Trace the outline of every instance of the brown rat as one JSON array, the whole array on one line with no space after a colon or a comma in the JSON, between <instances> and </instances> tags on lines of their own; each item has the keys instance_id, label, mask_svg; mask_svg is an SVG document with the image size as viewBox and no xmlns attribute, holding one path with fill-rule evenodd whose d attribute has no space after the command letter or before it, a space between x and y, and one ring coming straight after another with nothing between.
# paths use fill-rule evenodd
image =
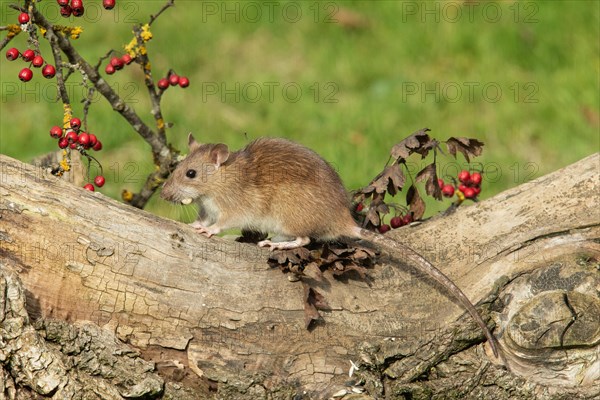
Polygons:
<instances>
[{"instance_id":1,"label":"brown rat","mask_svg":"<svg viewBox=\"0 0 600 400\"><path fill-rule=\"evenodd\" d=\"M284 236L294 240L279 242L268 240L259 241L259 246L275 249L290 249L306 245L312 238L324 241L346 238L366 239L385 247L392 255L407 262L436 280L460 301L484 332L496 357L498 344L475 308L463 292L446 276L420 255L409 248L382 235L360 228L351 215L349 197L338 174L323 158L313 151L299 144L281 138L263 138L255 140L239 151L230 152L226 144L199 144L190 133L188 140L190 153L178 166L164 185L160 196L166 200L183 204L198 203L200 207L198 218L192 225L197 231L210 237L226 229L241 228Z\"/></svg>"}]
</instances>

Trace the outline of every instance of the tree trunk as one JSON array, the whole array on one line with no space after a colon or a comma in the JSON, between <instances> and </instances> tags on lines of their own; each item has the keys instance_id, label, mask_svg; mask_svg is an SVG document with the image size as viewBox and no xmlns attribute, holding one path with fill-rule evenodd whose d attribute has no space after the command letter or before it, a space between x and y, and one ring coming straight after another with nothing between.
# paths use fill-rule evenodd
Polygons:
<instances>
[{"instance_id":1,"label":"tree trunk","mask_svg":"<svg viewBox=\"0 0 600 400\"><path fill-rule=\"evenodd\" d=\"M359 278L339 281L326 271L322 277L310 273L293 283L280 270L268 267L266 250L224 238L200 236L184 224L166 220L64 182L37 168L0 155L0 256L2 300L0 308L0 382L0 398L36 398L36 393L55 398L180 398L269 399L337 398L543 398L592 398L600 395L600 276L599 271L600 241L599 153L573 165L447 215L390 232L388 236L412 247L448 275L496 326L494 332L503 346L507 368L492 362L482 333L458 304L428 278L417 273L408 265L389 265L384 258L370 272L368 281ZM310 330L304 329L304 284L319 289L332 310L321 312L323 320ZM83 390L90 397L77 397Z\"/></svg>"}]
</instances>

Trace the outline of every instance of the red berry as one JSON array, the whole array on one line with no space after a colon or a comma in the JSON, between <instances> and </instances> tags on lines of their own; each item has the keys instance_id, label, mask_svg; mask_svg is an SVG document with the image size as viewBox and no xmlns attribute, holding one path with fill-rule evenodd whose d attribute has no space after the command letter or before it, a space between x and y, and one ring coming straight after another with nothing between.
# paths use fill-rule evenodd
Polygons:
<instances>
[{"instance_id":1,"label":"red berry","mask_svg":"<svg viewBox=\"0 0 600 400\"><path fill-rule=\"evenodd\" d=\"M468 187L464 190L463 194L464 193L465 198L471 199L477 196L476 195L474 188Z\"/></svg>"},{"instance_id":2,"label":"red berry","mask_svg":"<svg viewBox=\"0 0 600 400\"><path fill-rule=\"evenodd\" d=\"M21 81L26 82L30 81L32 79L33 73L30 68L23 68L20 72L18 76Z\"/></svg>"},{"instance_id":3,"label":"red berry","mask_svg":"<svg viewBox=\"0 0 600 400\"><path fill-rule=\"evenodd\" d=\"M173 73L168 78L168 80L171 86L175 86L179 84L179 77L177 74Z\"/></svg>"},{"instance_id":4,"label":"red berry","mask_svg":"<svg viewBox=\"0 0 600 400\"><path fill-rule=\"evenodd\" d=\"M75 17L79 17L83 15L84 13L84 8L82 7L80 8L72 8L72 13Z\"/></svg>"},{"instance_id":5,"label":"red berry","mask_svg":"<svg viewBox=\"0 0 600 400\"><path fill-rule=\"evenodd\" d=\"M458 175L458 179L465 184L469 182L470 178L470 174L468 171L464 170L462 170Z\"/></svg>"},{"instance_id":6,"label":"red berry","mask_svg":"<svg viewBox=\"0 0 600 400\"><path fill-rule=\"evenodd\" d=\"M189 86L190 82L188 78L186 77L179 77L179 78L178 82L180 87L185 88Z\"/></svg>"},{"instance_id":7,"label":"red berry","mask_svg":"<svg viewBox=\"0 0 600 400\"><path fill-rule=\"evenodd\" d=\"M67 132L65 137L68 139L69 143L76 143L78 140L78 135L75 131L71 130L67 131Z\"/></svg>"},{"instance_id":8,"label":"red berry","mask_svg":"<svg viewBox=\"0 0 600 400\"><path fill-rule=\"evenodd\" d=\"M160 89L165 90L169 87L169 83L168 79L164 78L163 78L158 81L157 85Z\"/></svg>"},{"instance_id":9,"label":"red berry","mask_svg":"<svg viewBox=\"0 0 600 400\"><path fill-rule=\"evenodd\" d=\"M69 147L72 149L76 149L78 145L77 143L70 143Z\"/></svg>"},{"instance_id":10,"label":"red berry","mask_svg":"<svg viewBox=\"0 0 600 400\"><path fill-rule=\"evenodd\" d=\"M121 57L121 61L126 65L130 65L133 60L133 59L129 54L125 54Z\"/></svg>"},{"instance_id":11,"label":"red berry","mask_svg":"<svg viewBox=\"0 0 600 400\"><path fill-rule=\"evenodd\" d=\"M42 70L42 74L44 77L49 79L54 77L56 72L56 71L54 66L50 64L46 64Z\"/></svg>"},{"instance_id":12,"label":"red berry","mask_svg":"<svg viewBox=\"0 0 600 400\"><path fill-rule=\"evenodd\" d=\"M69 5L69 1L71 0L57 0L57 3L61 6L65 6Z\"/></svg>"},{"instance_id":13,"label":"red berry","mask_svg":"<svg viewBox=\"0 0 600 400\"><path fill-rule=\"evenodd\" d=\"M94 151L100 151L102 149L102 145L101 141L98 140L94 146L92 147Z\"/></svg>"},{"instance_id":14,"label":"red berry","mask_svg":"<svg viewBox=\"0 0 600 400\"><path fill-rule=\"evenodd\" d=\"M114 66L112 64L108 64L105 69L105 72L110 75L114 74L115 70L116 70Z\"/></svg>"},{"instance_id":15,"label":"red berry","mask_svg":"<svg viewBox=\"0 0 600 400\"><path fill-rule=\"evenodd\" d=\"M94 184L98 187L102 187L105 183L105 178L103 176L99 175L100 176L96 176L94 180Z\"/></svg>"},{"instance_id":16,"label":"red berry","mask_svg":"<svg viewBox=\"0 0 600 400\"><path fill-rule=\"evenodd\" d=\"M83 1L81 0L71 0L71 8L74 16L78 17L82 15L83 15L84 11Z\"/></svg>"},{"instance_id":17,"label":"red berry","mask_svg":"<svg viewBox=\"0 0 600 400\"><path fill-rule=\"evenodd\" d=\"M443 179L439 178L437 179L438 185L441 189L444 185L444 183Z\"/></svg>"},{"instance_id":18,"label":"red berry","mask_svg":"<svg viewBox=\"0 0 600 400\"><path fill-rule=\"evenodd\" d=\"M475 194L475 196L478 196L479 195L481 191L481 187L477 186L476 186L472 188L474 190Z\"/></svg>"},{"instance_id":19,"label":"red berry","mask_svg":"<svg viewBox=\"0 0 600 400\"><path fill-rule=\"evenodd\" d=\"M29 14L23 12L19 14L18 19L19 23L21 24L25 24L29 22L30 20Z\"/></svg>"},{"instance_id":20,"label":"red berry","mask_svg":"<svg viewBox=\"0 0 600 400\"><path fill-rule=\"evenodd\" d=\"M89 146L91 147L95 146L95 145L97 142L98 141L96 135L92 134L89 134Z\"/></svg>"},{"instance_id":21,"label":"red berry","mask_svg":"<svg viewBox=\"0 0 600 400\"><path fill-rule=\"evenodd\" d=\"M458 190L462 192L464 195L465 189L466 191L467 186L461 183L461 184L458 185Z\"/></svg>"},{"instance_id":22,"label":"red berry","mask_svg":"<svg viewBox=\"0 0 600 400\"><path fill-rule=\"evenodd\" d=\"M89 135L85 132L83 132L79 134L78 139L78 143L85 147L87 147L89 144Z\"/></svg>"},{"instance_id":23,"label":"red berry","mask_svg":"<svg viewBox=\"0 0 600 400\"><path fill-rule=\"evenodd\" d=\"M44 63L44 60L42 56L38 55L34 57L32 61L32 65L37 68L41 67Z\"/></svg>"},{"instance_id":24,"label":"red berry","mask_svg":"<svg viewBox=\"0 0 600 400\"><path fill-rule=\"evenodd\" d=\"M68 147L69 143L68 139L65 137L63 137L59 139L58 144L59 148L63 149L67 147Z\"/></svg>"},{"instance_id":25,"label":"red berry","mask_svg":"<svg viewBox=\"0 0 600 400\"><path fill-rule=\"evenodd\" d=\"M471 176L471 183L475 185L480 185L482 181L482 175L478 172L474 172Z\"/></svg>"},{"instance_id":26,"label":"red berry","mask_svg":"<svg viewBox=\"0 0 600 400\"><path fill-rule=\"evenodd\" d=\"M391 218L390 222L391 228L393 228L395 229L400 227L404 225L403 222L403 220L401 216L396 216L392 218Z\"/></svg>"},{"instance_id":27,"label":"red berry","mask_svg":"<svg viewBox=\"0 0 600 400\"><path fill-rule=\"evenodd\" d=\"M28 49L22 54L24 60L27 62L28 62L32 61L35 56L34 50Z\"/></svg>"},{"instance_id":28,"label":"red berry","mask_svg":"<svg viewBox=\"0 0 600 400\"><path fill-rule=\"evenodd\" d=\"M116 57L112 57L110 61L110 64L116 69L114 70L119 70L123 68L124 63L123 62L120 58Z\"/></svg>"},{"instance_id":29,"label":"red berry","mask_svg":"<svg viewBox=\"0 0 600 400\"><path fill-rule=\"evenodd\" d=\"M53 126L50 130L50 136L54 138L61 138L63 133L62 128L61 128L58 126Z\"/></svg>"},{"instance_id":30,"label":"red berry","mask_svg":"<svg viewBox=\"0 0 600 400\"><path fill-rule=\"evenodd\" d=\"M78 118L73 118L70 120L70 124L71 128L77 131L81 126L81 120Z\"/></svg>"},{"instance_id":31,"label":"red berry","mask_svg":"<svg viewBox=\"0 0 600 400\"><path fill-rule=\"evenodd\" d=\"M382 224L378 229L381 234L383 234L387 232L391 229L389 225L385 224Z\"/></svg>"},{"instance_id":32,"label":"red berry","mask_svg":"<svg viewBox=\"0 0 600 400\"><path fill-rule=\"evenodd\" d=\"M6 53L6 58L10 61L17 59L19 57L20 53L17 48L10 48Z\"/></svg>"},{"instance_id":33,"label":"red berry","mask_svg":"<svg viewBox=\"0 0 600 400\"><path fill-rule=\"evenodd\" d=\"M356 212L360 212L364 209L364 205L362 203L358 203L356 206Z\"/></svg>"},{"instance_id":34,"label":"red berry","mask_svg":"<svg viewBox=\"0 0 600 400\"><path fill-rule=\"evenodd\" d=\"M413 221L412 216L411 214L406 214L403 218L403 224L406 225L410 224Z\"/></svg>"},{"instance_id":35,"label":"red berry","mask_svg":"<svg viewBox=\"0 0 600 400\"><path fill-rule=\"evenodd\" d=\"M449 184L445 184L442 188L442 194L446 197L452 197L454 194L455 190L453 185Z\"/></svg>"},{"instance_id":36,"label":"red berry","mask_svg":"<svg viewBox=\"0 0 600 400\"><path fill-rule=\"evenodd\" d=\"M84 184L83 188L90 191L94 192L95 190L94 186L91 184L89 183L85 185Z\"/></svg>"},{"instance_id":37,"label":"red berry","mask_svg":"<svg viewBox=\"0 0 600 400\"><path fill-rule=\"evenodd\" d=\"M103 0L103 7L108 10L111 10L115 5L115 0Z\"/></svg>"},{"instance_id":38,"label":"red berry","mask_svg":"<svg viewBox=\"0 0 600 400\"><path fill-rule=\"evenodd\" d=\"M69 18L72 13L72 8L68 5L67 5L60 8L60 14L64 17Z\"/></svg>"}]
</instances>

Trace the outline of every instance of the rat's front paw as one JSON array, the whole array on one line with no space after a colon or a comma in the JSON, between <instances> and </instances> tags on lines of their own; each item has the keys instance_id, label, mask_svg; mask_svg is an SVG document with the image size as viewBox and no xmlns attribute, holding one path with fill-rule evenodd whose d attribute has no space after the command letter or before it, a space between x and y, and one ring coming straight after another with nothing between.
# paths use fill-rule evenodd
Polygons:
<instances>
[{"instance_id":1,"label":"rat's front paw","mask_svg":"<svg viewBox=\"0 0 600 400\"><path fill-rule=\"evenodd\" d=\"M210 237L217 234L221 231L219 227L214 226L214 225L210 227L206 227L198 221L188 224L197 231L196 232L206 235L208 237Z\"/></svg>"}]
</instances>

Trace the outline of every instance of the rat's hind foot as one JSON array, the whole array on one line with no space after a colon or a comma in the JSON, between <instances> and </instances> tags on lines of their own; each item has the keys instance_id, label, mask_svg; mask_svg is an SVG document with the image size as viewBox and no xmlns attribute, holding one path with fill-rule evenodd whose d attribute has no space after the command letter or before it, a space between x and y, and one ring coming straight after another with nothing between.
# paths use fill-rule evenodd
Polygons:
<instances>
[{"instance_id":1,"label":"rat's hind foot","mask_svg":"<svg viewBox=\"0 0 600 400\"><path fill-rule=\"evenodd\" d=\"M277 242L273 242L270 240L265 240L258 242L258 246L263 247L269 247L271 251L276 250L283 250L292 249L296 248L301 247L310 243L310 237L298 237L292 241Z\"/></svg>"}]
</instances>

